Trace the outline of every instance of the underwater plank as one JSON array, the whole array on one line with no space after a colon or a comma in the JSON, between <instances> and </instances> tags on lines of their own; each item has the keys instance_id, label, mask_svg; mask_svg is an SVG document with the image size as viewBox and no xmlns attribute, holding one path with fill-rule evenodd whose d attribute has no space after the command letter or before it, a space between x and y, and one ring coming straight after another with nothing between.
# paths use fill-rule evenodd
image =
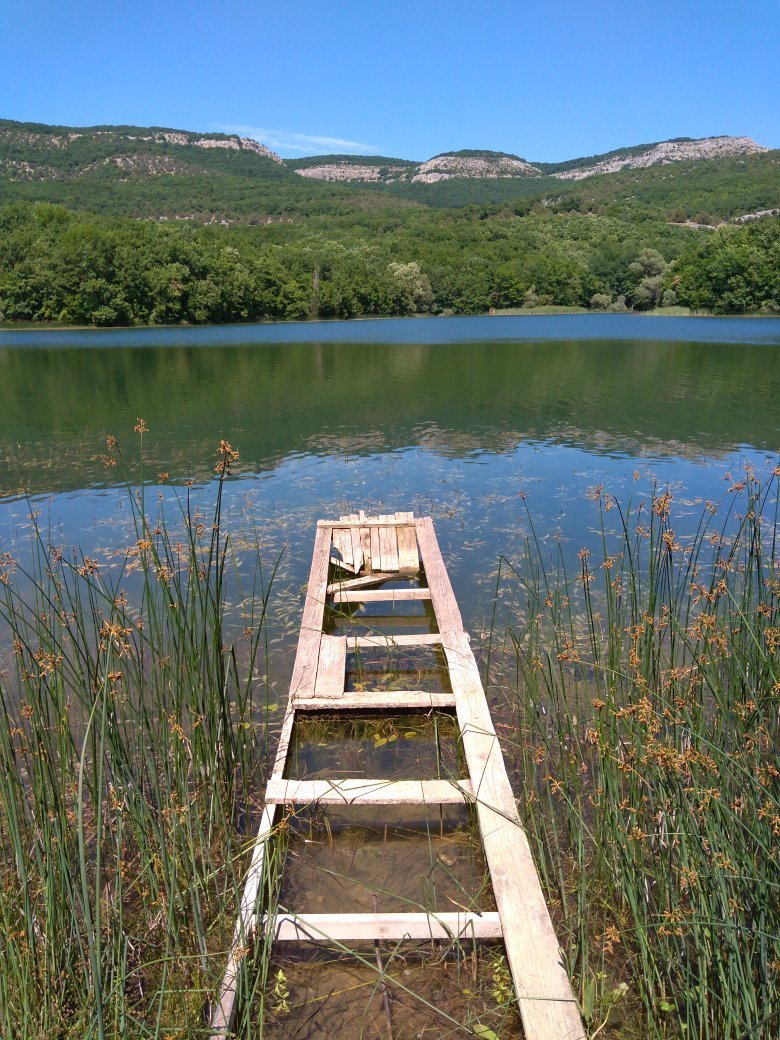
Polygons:
<instances>
[{"instance_id":1,"label":"underwater plank","mask_svg":"<svg viewBox=\"0 0 780 1040\"><path fill-rule=\"evenodd\" d=\"M424 588L410 588L400 589L394 588L390 589L373 590L367 589L363 590L357 589L344 590L340 589L334 592L334 603L386 602L405 601L422 601L431 599L430 589Z\"/></svg>"},{"instance_id":2,"label":"underwater plank","mask_svg":"<svg viewBox=\"0 0 780 1040\"><path fill-rule=\"evenodd\" d=\"M441 939L499 939L502 933L499 915L494 912L473 912L415 913L403 913L327 914L279 914L274 921L274 938L283 941L309 941L326 942L330 939L340 942L360 942L378 940L401 941L405 939L418 940Z\"/></svg>"}]
</instances>

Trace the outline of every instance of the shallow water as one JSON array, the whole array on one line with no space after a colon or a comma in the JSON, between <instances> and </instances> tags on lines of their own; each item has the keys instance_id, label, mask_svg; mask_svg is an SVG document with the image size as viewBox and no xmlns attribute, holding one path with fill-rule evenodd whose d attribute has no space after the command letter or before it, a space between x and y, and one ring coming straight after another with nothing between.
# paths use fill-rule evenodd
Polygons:
<instances>
[{"instance_id":1,"label":"shallow water","mask_svg":"<svg viewBox=\"0 0 780 1040\"><path fill-rule=\"evenodd\" d=\"M280 649L273 672L283 700L317 519L359 508L375 513L406 509L432 515L467 626L479 637L489 623L498 556L519 557L529 531L526 504L543 547L574 560L578 549L594 542L598 516L587 490L602 483L624 503L648 496L653 479L675 492L679 529L694 522L705 500L724 497L724 476L752 462L760 474L775 465L780 439L780 321L773 319L683 319L612 315L437 319L105 331L0 332L0 550L25 557L31 504L48 541L67 549L78 544L89 556L115 552L133 541L127 482L157 484L145 500L150 513L163 505L170 520L186 492L207 512L213 499L215 452L223 437L242 453L226 497L238 576L250 574L257 548L267 568L285 550L271 600L271 647ZM108 434L118 437L117 468L104 468ZM139 416L150 426L142 441L133 431Z\"/></svg>"}]
</instances>

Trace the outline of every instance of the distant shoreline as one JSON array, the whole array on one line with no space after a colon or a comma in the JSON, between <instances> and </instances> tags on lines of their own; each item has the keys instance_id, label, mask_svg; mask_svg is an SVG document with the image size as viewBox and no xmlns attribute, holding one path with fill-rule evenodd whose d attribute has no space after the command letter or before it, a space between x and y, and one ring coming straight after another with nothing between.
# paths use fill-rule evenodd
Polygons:
<instances>
[{"instance_id":1,"label":"distant shoreline","mask_svg":"<svg viewBox=\"0 0 780 1040\"><path fill-rule=\"evenodd\" d=\"M466 319L496 317L570 316L574 315L600 317L632 317L641 318L656 317L728 319L777 319L780 315L755 312L746 312L735 314L718 314L677 306L641 311L621 311L595 310L583 307L546 305L532 308L509 308L483 312L479 314L453 314L363 315L352 318L323 318L255 321L245 322L99 326L48 322L0 322L0 332L99 332L177 329L230 328L278 326L284 327L299 326L369 323L380 321L434 320L448 318Z\"/></svg>"}]
</instances>

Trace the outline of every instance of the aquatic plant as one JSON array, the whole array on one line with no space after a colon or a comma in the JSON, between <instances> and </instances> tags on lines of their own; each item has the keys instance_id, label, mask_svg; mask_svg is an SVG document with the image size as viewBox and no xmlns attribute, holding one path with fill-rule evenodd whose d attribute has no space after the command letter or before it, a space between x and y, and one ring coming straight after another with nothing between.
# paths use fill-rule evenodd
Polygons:
<instances>
[{"instance_id":1,"label":"aquatic plant","mask_svg":"<svg viewBox=\"0 0 780 1040\"><path fill-rule=\"evenodd\" d=\"M0 568L0 618L13 651L0 678L0 1035L21 1038L204 1035L203 1013L219 981L230 936L230 919L242 885L247 837L255 827L254 777L262 776L263 733L255 730L259 686L254 675L265 624L268 590L259 563L244 596L245 628L233 641L227 639L224 620L231 552L229 534L222 526L222 488L237 453L224 441L218 453L214 510L208 518L201 514L188 487L175 501L175 515L148 514L147 491L129 488L136 538L116 571L91 558L55 547L36 510L32 512L32 564L23 566L5 555ZM109 459L116 461L118 447L112 438ZM142 439L147 427L140 419L136 431Z\"/></svg>"},{"instance_id":2,"label":"aquatic plant","mask_svg":"<svg viewBox=\"0 0 780 1040\"><path fill-rule=\"evenodd\" d=\"M643 1008L641 1036L731 1040L776 1037L780 1023L780 875L780 773L776 756L780 740L780 573L778 569L778 469L763 483L750 466L717 504L707 502L692 538L675 534L672 493L657 487L623 507L600 486L591 494L600 517L602 553L580 552L578 573L566 573L562 553L550 561L532 527L523 561L502 563L499 582L515 606L508 650L518 669L512 688L519 727L510 747L522 771L522 806L540 871L553 903L586 1020L594 1036L616 1006L610 1025L618 1022L620 1002Z\"/></svg>"}]
</instances>

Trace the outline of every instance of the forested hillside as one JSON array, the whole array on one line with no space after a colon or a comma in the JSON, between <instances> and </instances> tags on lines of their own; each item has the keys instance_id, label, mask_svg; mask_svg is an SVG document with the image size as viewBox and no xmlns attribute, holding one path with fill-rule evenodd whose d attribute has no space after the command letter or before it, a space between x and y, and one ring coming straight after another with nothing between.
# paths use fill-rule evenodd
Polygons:
<instances>
[{"instance_id":1,"label":"forested hillside","mask_svg":"<svg viewBox=\"0 0 780 1040\"><path fill-rule=\"evenodd\" d=\"M746 214L780 208L779 152L768 152L680 162L568 180L537 172L518 156L472 151L448 153L420 165L381 157L315 157L320 166L361 165L444 177L437 181L330 181L300 175L315 159L288 164L250 139L139 127L72 128L0 123L0 321L44 321L107 325L218 322L414 313L482 313L492 308L579 307L620 310L679 305L717 313L780 312L780 221L775 217L725 224ZM470 179L440 171L476 170ZM588 169L598 156L565 169ZM508 174L489 176L491 163Z\"/></svg>"}]
</instances>

